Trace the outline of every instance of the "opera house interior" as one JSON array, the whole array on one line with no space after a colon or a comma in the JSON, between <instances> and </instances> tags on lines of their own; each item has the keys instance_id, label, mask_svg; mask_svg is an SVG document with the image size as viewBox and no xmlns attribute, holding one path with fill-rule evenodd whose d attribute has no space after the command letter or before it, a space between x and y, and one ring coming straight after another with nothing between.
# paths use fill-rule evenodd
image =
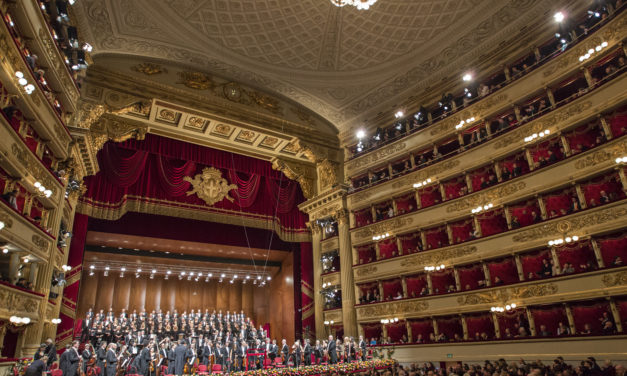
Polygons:
<instances>
[{"instance_id":1,"label":"opera house interior","mask_svg":"<svg viewBox=\"0 0 627 376\"><path fill-rule=\"evenodd\" d=\"M617 0L0 0L0 370L30 376L42 371L53 376L195 374L304 366L302 376L313 362L327 365L334 373L487 375L495 367L508 375L623 375L627 364L627 154L626 4ZM182 364L175 354L185 346L187 354ZM22 373L15 367L32 362ZM142 365L145 348L151 357Z\"/></svg>"}]
</instances>

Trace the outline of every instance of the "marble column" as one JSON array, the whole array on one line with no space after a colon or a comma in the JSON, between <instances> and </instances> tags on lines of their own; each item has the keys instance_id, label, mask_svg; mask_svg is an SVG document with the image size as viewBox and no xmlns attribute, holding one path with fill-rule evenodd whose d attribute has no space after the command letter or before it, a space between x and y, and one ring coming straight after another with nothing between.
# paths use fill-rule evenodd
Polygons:
<instances>
[{"instance_id":1,"label":"marble column","mask_svg":"<svg viewBox=\"0 0 627 376\"><path fill-rule=\"evenodd\" d=\"M315 334L317 339L321 339L325 338L325 332L323 312L323 304L324 306L323 298L321 294L321 276L322 272L321 263L321 251L322 229L316 223L309 223L309 227L312 233L313 274L314 294L314 306L315 328Z\"/></svg>"},{"instance_id":2,"label":"marble column","mask_svg":"<svg viewBox=\"0 0 627 376\"><path fill-rule=\"evenodd\" d=\"M352 267L353 261L348 219L349 221L348 210L342 209L335 214L338 223L339 237L340 271L340 277L342 293L342 308L344 335L356 337L358 335L357 328L355 306L355 296L353 272Z\"/></svg>"}]
</instances>

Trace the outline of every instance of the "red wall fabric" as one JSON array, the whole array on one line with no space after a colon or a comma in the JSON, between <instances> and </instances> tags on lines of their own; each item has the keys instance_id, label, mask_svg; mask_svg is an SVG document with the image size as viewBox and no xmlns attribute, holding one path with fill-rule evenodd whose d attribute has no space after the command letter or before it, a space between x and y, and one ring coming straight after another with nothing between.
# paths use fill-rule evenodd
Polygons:
<instances>
[{"instance_id":1,"label":"red wall fabric","mask_svg":"<svg viewBox=\"0 0 627 376\"><path fill-rule=\"evenodd\" d=\"M492 285L494 285L495 279L497 276L505 283L514 283L519 282L516 265L514 260L510 257L507 258L488 262L488 268L489 268Z\"/></svg>"},{"instance_id":2,"label":"red wall fabric","mask_svg":"<svg viewBox=\"0 0 627 376\"><path fill-rule=\"evenodd\" d=\"M432 320L428 319L424 319L422 320L411 320L410 325L412 333L412 338L413 342L419 342L421 337L424 342L430 342L430 336L434 333Z\"/></svg>"},{"instance_id":3,"label":"red wall fabric","mask_svg":"<svg viewBox=\"0 0 627 376\"><path fill-rule=\"evenodd\" d=\"M627 259L627 233L622 233L614 235L598 240L599 247L603 258L604 264L606 267L610 267L618 256L622 259L624 265Z\"/></svg>"},{"instance_id":4,"label":"red wall fabric","mask_svg":"<svg viewBox=\"0 0 627 376\"><path fill-rule=\"evenodd\" d=\"M541 336L541 325L545 325L550 336L554 336L557 335L557 330L559 322L561 322L568 327L568 320L563 305L556 306L536 307L531 309L532 314L534 321L537 335Z\"/></svg>"},{"instance_id":5,"label":"red wall fabric","mask_svg":"<svg viewBox=\"0 0 627 376\"><path fill-rule=\"evenodd\" d=\"M431 272L431 278L433 290L433 294L442 294L447 292L447 287L451 286L455 287L455 278L452 270L448 269L440 272Z\"/></svg>"},{"instance_id":6,"label":"red wall fabric","mask_svg":"<svg viewBox=\"0 0 627 376\"><path fill-rule=\"evenodd\" d=\"M478 218L481 229L482 236L485 237L507 231L507 224L506 220L504 216L503 209L498 209L490 212L479 215Z\"/></svg>"},{"instance_id":7,"label":"red wall fabric","mask_svg":"<svg viewBox=\"0 0 627 376\"><path fill-rule=\"evenodd\" d=\"M455 316L453 317L445 317L436 319L437 324L439 333L444 333L448 338L450 340L454 339L455 333L461 338L463 338L463 330L461 320L461 318Z\"/></svg>"},{"instance_id":8,"label":"red wall fabric","mask_svg":"<svg viewBox=\"0 0 627 376\"><path fill-rule=\"evenodd\" d=\"M390 239L386 239L378 243L379 245L379 249L380 259L384 259L393 257L393 256L398 254L398 248L396 238L392 238Z\"/></svg>"},{"instance_id":9,"label":"red wall fabric","mask_svg":"<svg viewBox=\"0 0 627 376\"><path fill-rule=\"evenodd\" d=\"M557 248L556 251L560 263L560 267L563 267L565 263L571 263L573 266L576 272L580 272L584 271L581 267L581 265L586 265L589 261L595 266L597 265L595 256L590 244L586 242L572 245L564 245Z\"/></svg>"},{"instance_id":10,"label":"red wall fabric","mask_svg":"<svg viewBox=\"0 0 627 376\"><path fill-rule=\"evenodd\" d=\"M478 280L485 280L485 275L482 266L478 264L474 265L463 267L458 268L458 273L460 277L460 283L463 291L478 288Z\"/></svg>"},{"instance_id":11,"label":"red wall fabric","mask_svg":"<svg viewBox=\"0 0 627 376\"><path fill-rule=\"evenodd\" d=\"M574 319L576 333L581 333L584 329L586 324L588 324L593 334L597 334L601 332L602 327L600 319L603 317L603 312L608 312L611 318L612 313L608 302L604 301L595 301L591 302L584 302L571 305L571 311L573 315L573 321Z\"/></svg>"},{"instance_id":12,"label":"red wall fabric","mask_svg":"<svg viewBox=\"0 0 627 376\"><path fill-rule=\"evenodd\" d=\"M533 274L531 279L539 278L537 273L542 269L542 262L544 259L551 260L551 253L547 250L541 250L543 251L534 252L522 255L520 258L524 274L525 280L529 280L529 273Z\"/></svg>"},{"instance_id":13,"label":"red wall fabric","mask_svg":"<svg viewBox=\"0 0 627 376\"><path fill-rule=\"evenodd\" d=\"M488 313L483 314L469 315L465 317L469 338L470 339L475 339L476 333L480 334L486 333L490 339L494 338L494 325L492 321L492 316Z\"/></svg>"}]
</instances>

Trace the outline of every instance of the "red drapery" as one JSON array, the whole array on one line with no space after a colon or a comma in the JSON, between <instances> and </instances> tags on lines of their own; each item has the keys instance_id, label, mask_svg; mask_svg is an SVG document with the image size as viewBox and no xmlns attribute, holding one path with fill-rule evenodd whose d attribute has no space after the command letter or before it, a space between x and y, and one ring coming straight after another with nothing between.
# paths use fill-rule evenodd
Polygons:
<instances>
[{"instance_id":1,"label":"red drapery","mask_svg":"<svg viewBox=\"0 0 627 376\"><path fill-rule=\"evenodd\" d=\"M583 125L565 135L565 136L572 151L578 151L580 148L586 150L596 146L596 138L599 134L599 130L597 125L594 121L593 123Z\"/></svg>"},{"instance_id":2,"label":"red drapery","mask_svg":"<svg viewBox=\"0 0 627 376\"><path fill-rule=\"evenodd\" d=\"M433 290L433 294L441 294L446 293L448 289L452 287L455 291L455 278L452 269L445 269L444 271L440 271L431 273L431 278Z\"/></svg>"},{"instance_id":3,"label":"red drapery","mask_svg":"<svg viewBox=\"0 0 627 376\"><path fill-rule=\"evenodd\" d=\"M427 245L427 249L433 249L449 245L449 241L446 228L445 226L441 226L436 228L425 230L426 239Z\"/></svg>"},{"instance_id":4,"label":"red drapery","mask_svg":"<svg viewBox=\"0 0 627 376\"><path fill-rule=\"evenodd\" d=\"M516 217L521 226L522 227L530 225L534 223L534 221L532 213L535 212L537 217L539 221L541 217L540 213L541 213L537 200L533 199L526 202L517 204L508 208L513 217Z\"/></svg>"},{"instance_id":5,"label":"red drapery","mask_svg":"<svg viewBox=\"0 0 627 376\"><path fill-rule=\"evenodd\" d=\"M372 216L372 212L370 208L365 208L354 213L355 217L355 226L358 227L364 226L372 223L373 219Z\"/></svg>"},{"instance_id":6,"label":"red drapery","mask_svg":"<svg viewBox=\"0 0 627 376\"><path fill-rule=\"evenodd\" d=\"M575 197L571 189L566 189L564 190L550 193L544 196L543 199L545 203L546 209L549 214L549 219L551 216L551 212L555 212L555 216L559 216L564 215L569 212L572 204L572 197Z\"/></svg>"},{"instance_id":7,"label":"red drapery","mask_svg":"<svg viewBox=\"0 0 627 376\"><path fill-rule=\"evenodd\" d=\"M414 211L417 207L415 195L413 193L411 194L396 198L395 199L397 210L398 215L400 215Z\"/></svg>"},{"instance_id":8,"label":"red drapery","mask_svg":"<svg viewBox=\"0 0 627 376\"><path fill-rule=\"evenodd\" d=\"M477 333L480 337L482 333L485 333L488 337L490 339L494 338L494 324L492 320L492 316L488 313L483 314L477 314L465 316L468 334L471 339L475 339L477 337Z\"/></svg>"},{"instance_id":9,"label":"red drapery","mask_svg":"<svg viewBox=\"0 0 627 376\"><path fill-rule=\"evenodd\" d=\"M617 173L614 173L609 175L599 177L582 184L581 185L587 205L591 207L603 204L601 197L601 192L605 192L605 197L609 198L613 201L624 198L624 193L620 179Z\"/></svg>"},{"instance_id":10,"label":"red drapery","mask_svg":"<svg viewBox=\"0 0 627 376\"><path fill-rule=\"evenodd\" d=\"M596 267L597 266L595 255L589 242L579 242L581 243L570 245L563 245L557 248L556 251L562 269L565 263L571 263L576 272L588 271L587 265L590 263Z\"/></svg>"},{"instance_id":11,"label":"red drapery","mask_svg":"<svg viewBox=\"0 0 627 376\"><path fill-rule=\"evenodd\" d=\"M624 266L627 259L627 233L623 232L618 234L611 235L598 240L598 243L603 259L605 267L617 266L619 265L614 265L618 259L622 260Z\"/></svg>"},{"instance_id":12,"label":"red drapery","mask_svg":"<svg viewBox=\"0 0 627 376\"><path fill-rule=\"evenodd\" d=\"M204 211L239 217L247 217L257 221L273 222L288 234L305 233L306 216L296 206L305 200L299 185L273 169L269 162L147 134L145 141L130 140L119 144L108 142L98 154L101 170L98 174L85 178L88 189L82 201L82 212L100 218L117 219L128 210L145 210L152 205L166 205L171 208L184 208L188 210ZM208 166L218 169L224 178L237 185L237 189L230 192L233 202L226 199L209 206L195 194L187 195L191 188L190 183L183 180L185 176L192 177ZM126 208L129 201L134 204Z\"/></svg>"},{"instance_id":13,"label":"red drapery","mask_svg":"<svg viewBox=\"0 0 627 376\"><path fill-rule=\"evenodd\" d=\"M412 340L417 343L424 342L429 342L432 334L434 333L432 320L428 319L421 320L411 320L410 325L412 333Z\"/></svg>"},{"instance_id":14,"label":"red drapery","mask_svg":"<svg viewBox=\"0 0 627 376\"><path fill-rule=\"evenodd\" d=\"M482 181L486 183L489 179L489 175L493 174L491 167L487 166L475 170L470 172L469 175L471 179L471 183L473 191L474 192L478 191L482 189Z\"/></svg>"},{"instance_id":15,"label":"red drapery","mask_svg":"<svg viewBox=\"0 0 627 376\"><path fill-rule=\"evenodd\" d=\"M542 268L543 260L551 260L551 253L547 250L543 250L539 251L525 254L520 257L521 262L524 276L526 280L530 280L538 278L538 273Z\"/></svg>"},{"instance_id":16,"label":"red drapery","mask_svg":"<svg viewBox=\"0 0 627 376\"><path fill-rule=\"evenodd\" d=\"M500 233L507 230L507 223L504 214L503 209L496 209L496 210L478 215L478 219L481 229L481 233L483 237L490 236L494 234Z\"/></svg>"},{"instance_id":17,"label":"red drapery","mask_svg":"<svg viewBox=\"0 0 627 376\"><path fill-rule=\"evenodd\" d=\"M479 286L478 281L485 281L485 275L482 266L479 264L474 264L472 265L459 267L458 272L462 289L462 291L478 288Z\"/></svg>"},{"instance_id":18,"label":"red drapery","mask_svg":"<svg viewBox=\"0 0 627 376\"><path fill-rule=\"evenodd\" d=\"M384 296L383 298L387 300L394 299L399 293L402 295L402 281L398 278L396 279L386 280L382 282Z\"/></svg>"},{"instance_id":19,"label":"red drapery","mask_svg":"<svg viewBox=\"0 0 627 376\"><path fill-rule=\"evenodd\" d=\"M530 309L534 320L537 335L542 336L541 329L543 324L551 337L557 335L557 329L560 322L566 326L568 326L568 321L564 307L560 305L556 306L535 307Z\"/></svg>"},{"instance_id":20,"label":"red drapery","mask_svg":"<svg viewBox=\"0 0 627 376\"><path fill-rule=\"evenodd\" d=\"M508 257L503 259L491 261L487 264L489 269L492 282L492 285L495 285L496 276L505 283L514 283L519 282L518 274L515 262L512 257Z\"/></svg>"},{"instance_id":21,"label":"red drapery","mask_svg":"<svg viewBox=\"0 0 627 376\"><path fill-rule=\"evenodd\" d=\"M372 323L368 324L364 323L362 327L364 331L364 337L370 339L374 338L377 342L382 335L382 328L380 323Z\"/></svg>"},{"instance_id":22,"label":"red drapery","mask_svg":"<svg viewBox=\"0 0 627 376\"><path fill-rule=\"evenodd\" d=\"M564 157L560 150L559 144L560 142L559 138L554 138L539 144L535 147L530 149L532 157L534 162L539 162L541 156L548 161L549 157L549 149L554 153L558 160L562 159Z\"/></svg>"},{"instance_id":23,"label":"red drapery","mask_svg":"<svg viewBox=\"0 0 627 376\"><path fill-rule=\"evenodd\" d=\"M526 321L526 315L524 309L518 309L514 310L500 313L497 314L497 320L498 320L501 338L508 338L513 337L518 334L518 329L517 325L519 322L519 318L523 317ZM531 335L528 331L526 335Z\"/></svg>"},{"instance_id":24,"label":"red drapery","mask_svg":"<svg viewBox=\"0 0 627 376\"><path fill-rule=\"evenodd\" d=\"M447 200L455 199L456 198L461 197L463 191L467 190L466 180L462 177L458 177L447 181L442 183L444 189L445 195Z\"/></svg>"},{"instance_id":25,"label":"red drapery","mask_svg":"<svg viewBox=\"0 0 627 376\"><path fill-rule=\"evenodd\" d=\"M409 297L418 297L423 288L427 288L427 281L425 275L417 275L413 276L406 277L406 283Z\"/></svg>"},{"instance_id":26,"label":"red drapery","mask_svg":"<svg viewBox=\"0 0 627 376\"><path fill-rule=\"evenodd\" d=\"M627 106L624 106L616 111L609 119L609 123L612 133L615 138L621 136L627 132Z\"/></svg>"},{"instance_id":27,"label":"red drapery","mask_svg":"<svg viewBox=\"0 0 627 376\"><path fill-rule=\"evenodd\" d=\"M392 257L398 255L398 248L396 238L391 238L378 242L379 248L380 259L384 259Z\"/></svg>"},{"instance_id":28,"label":"red drapery","mask_svg":"<svg viewBox=\"0 0 627 376\"><path fill-rule=\"evenodd\" d=\"M510 176L513 177L514 173L514 168L516 167L521 169L521 174L526 174L529 170L529 166L526 158L523 152L513 155L502 160L501 165L502 167L506 167L510 173ZM516 164L516 166L513 165Z\"/></svg>"},{"instance_id":29,"label":"red drapery","mask_svg":"<svg viewBox=\"0 0 627 376\"><path fill-rule=\"evenodd\" d=\"M418 243L421 241L420 237L420 233L415 233L411 234L398 236L400 237L403 254L406 254L414 252L417 250Z\"/></svg>"},{"instance_id":30,"label":"red drapery","mask_svg":"<svg viewBox=\"0 0 627 376\"><path fill-rule=\"evenodd\" d=\"M593 301L591 302L583 302L571 305L570 307L575 325L576 333L582 333L585 329L586 324L588 325L593 335L601 332L602 327L600 318L602 318L605 311L611 316L612 315L610 307L607 301Z\"/></svg>"},{"instance_id":31,"label":"red drapery","mask_svg":"<svg viewBox=\"0 0 627 376\"><path fill-rule=\"evenodd\" d=\"M375 261L376 257L376 252L373 244L368 244L370 245L366 245L358 247L357 246L357 251L359 259L359 264L361 264Z\"/></svg>"},{"instance_id":32,"label":"red drapery","mask_svg":"<svg viewBox=\"0 0 627 376\"><path fill-rule=\"evenodd\" d=\"M403 336L407 336L407 330L406 326L404 322L399 321L399 322L392 324L387 325L387 333L389 338L390 336L390 340L392 343L396 343L400 342L400 341Z\"/></svg>"},{"instance_id":33,"label":"red drapery","mask_svg":"<svg viewBox=\"0 0 627 376\"><path fill-rule=\"evenodd\" d=\"M440 191L438 186L432 186L419 190L419 196L421 203L421 207L424 208L432 206L437 204L441 202L441 196Z\"/></svg>"},{"instance_id":34,"label":"red drapery","mask_svg":"<svg viewBox=\"0 0 627 376\"><path fill-rule=\"evenodd\" d=\"M462 325L460 317L452 316L454 317L444 317L436 319L437 324L439 333L444 333L449 340L454 339L456 334L461 338L463 338L463 332Z\"/></svg>"},{"instance_id":35,"label":"red drapery","mask_svg":"<svg viewBox=\"0 0 627 376\"><path fill-rule=\"evenodd\" d=\"M471 239L471 235L474 231L473 224L473 219L467 219L456 222L450 224L454 244L460 243Z\"/></svg>"}]
</instances>

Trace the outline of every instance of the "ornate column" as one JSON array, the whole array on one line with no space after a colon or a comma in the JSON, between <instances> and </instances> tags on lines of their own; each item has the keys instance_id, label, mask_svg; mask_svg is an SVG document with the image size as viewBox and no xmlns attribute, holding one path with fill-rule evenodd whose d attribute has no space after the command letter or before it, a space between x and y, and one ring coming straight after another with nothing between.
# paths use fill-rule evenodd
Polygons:
<instances>
[{"instance_id":1,"label":"ornate column","mask_svg":"<svg viewBox=\"0 0 627 376\"><path fill-rule=\"evenodd\" d=\"M11 283L15 283L17 279L18 268L20 263L20 257L19 252L12 252L10 256L9 265L9 278Z\"/></svg>"},{"instance_id":2,"label":"ornate column","mask_svg":"<svg viewBox=\"0 0 627 376\"><path fill-rule=\"evenodd\" d=\"M325 333L323 311L323 306L324 302L320 293L321 289L321 251L322 229L315 223L309 222L308 225L312 233L313 274L314 292L314 306L315 328L316 339L325 338Z\"/></svg>"},{"instance_id":3,"label":"ornate column","mask_svg":"<svg viewBox=\"0 0 627 376\"><path fill-rule=\"evenodd\" d=\"M604 260L603 260L600 248L597 242L594 238L591 238L591 243L599 268L603 268L605 267Z\"/></svg>"},{"instance_id":4,"label":"ornate column","mask_svg":"<svg viewBox=\"0 0 627 376\"><path fill-rule=\"evenodd\" d=\"M519 281L524 281L525 279L522 263L519 254L515 254L514 257L518 275L519 279Z\"/></svg>"},{"instance_id":5,"label":"ornate column","mask_svg":"<svg viewBox=\"0 0 627 376\"><path fill-rule=\"evenodd\" d=\"M491 312L491 315L494 327L495 338L500 339L501 337L500 329L499 325L498 318L495 312Z\"/></svg>"},{"instance_id":6,"label":"ornate column","mask_svg":"<svg viewBox=\"0 0 627 376\"><path fill-rule=\"evenodd\" d=\"M337 220L338 224L340 264L340 277L342 293L342 321L344 329L344 336L358 336L357 329L355 306L354 280L352 267L353 263L352 250L350 238L348 219L348 211L345 209L341 209L336 212L334 216Z\"/></svg>"}]
</instances>

